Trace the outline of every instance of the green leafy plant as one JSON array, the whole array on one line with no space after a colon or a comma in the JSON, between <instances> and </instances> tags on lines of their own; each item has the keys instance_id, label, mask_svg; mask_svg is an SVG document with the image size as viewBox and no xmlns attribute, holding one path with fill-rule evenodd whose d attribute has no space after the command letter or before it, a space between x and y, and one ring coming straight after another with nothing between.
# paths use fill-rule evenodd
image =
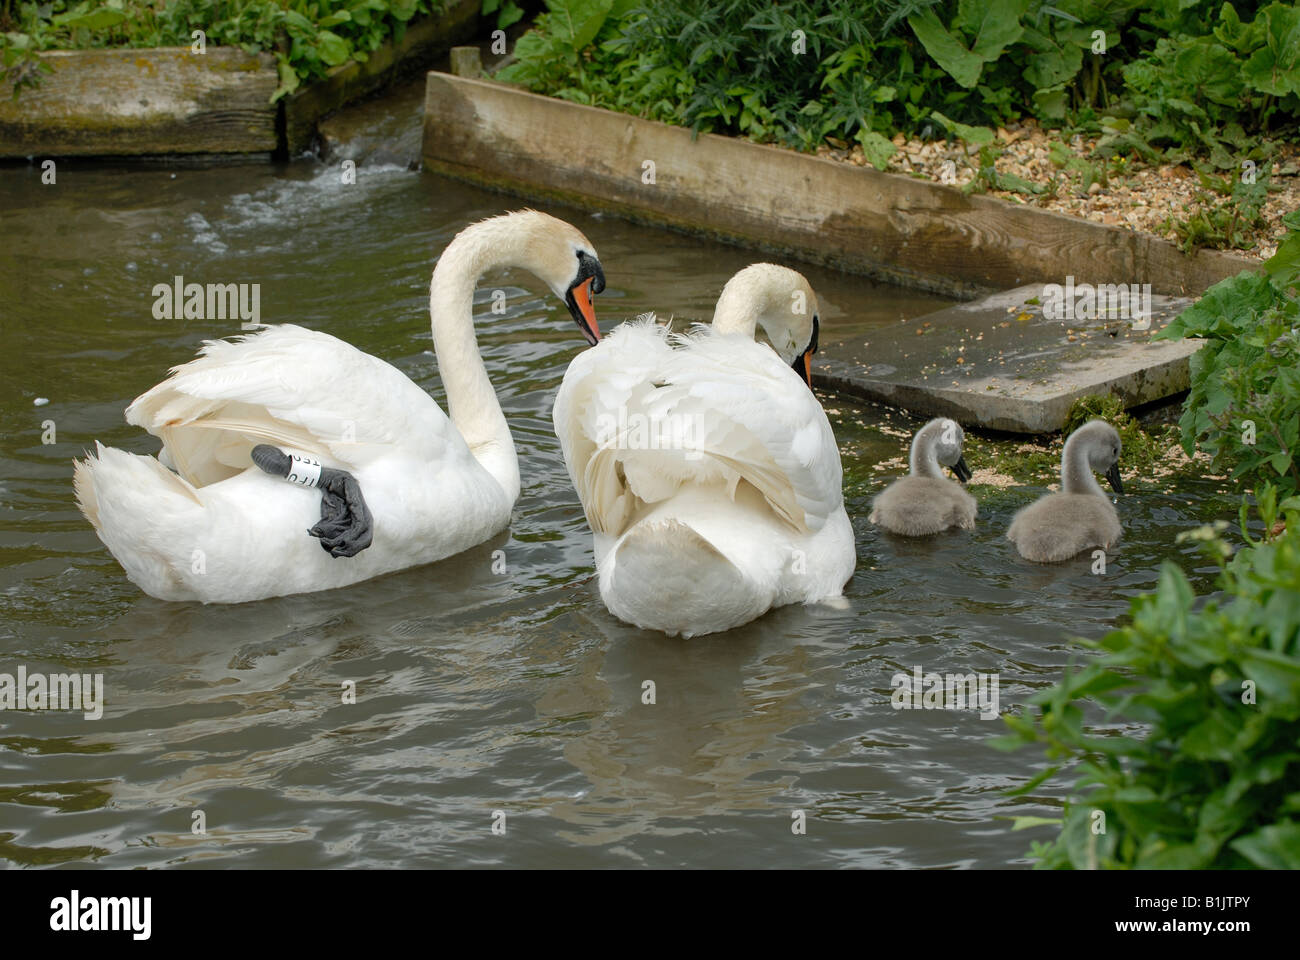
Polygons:
<instances>
[{"instance_id":1,"label":"green leafy plant","mask_svg":"<svg viewBox=\"0 0 1300 960\"><path fill-rule=\"evenodd\" d=\"M857 144L871 164L883 170L897 150L892 141L897 133L929 139L954 133L980 152L978 174L967 189L999 189L1031 194L1039 189L996 170L994 147L961 134L1029 117L1101 137L1082 190L1131 157L1150 163L1199 157L1218 170L1252 159L1261 164L1271 154L1268 137L1291 131L1300 120L1293 9L1277 2L1264 7L1241 0L1242 15L1221 0L1052 0L788 0L548 0L546 12L516 46L516 59L497 76L536 91L712 132L737 135L805 150ZM1189 243L1224 244L1237 232L1200 229Z\"/></svg>"},{"instance_id":2,"label":"green leafy plant","mask_svg":"<svg viewBox=\"0 0 1300 960\"><path fill-rule=\"evenodd\" d=\"M480 11L485 17L496 13L496 25L498 29L505 29L522 19L525 14L524 10L512 0L482 0Z\"/></svg>"},{"instance_id":3,"label":"green leafy plant","mask_svg":"<svg viewBox=\"0 0 1300 960\"><path fill-rule=\"evenodd\" d=\"M1172 20L1170 35L1157 38L1149 50L1122 67L1124 90L1145 144L1167 144L1169 160L1200 154L1222 169L1234 168L1258 146L1258 137L1279 123L1295 125L1296 94L1300 92L1300 11L1292 4L1274 3L1260 9L1249 23L1241 19L1232 3L1224 3L1202 21Z\"/></svg>"},{"instance_id":4,"label":"green leafy plant","mask_svg":"<svg viewBox=\"0 0 1300 960\"><path fill-rule=\"evenodd\" d=\"M1285 497L1300 491L1300 469L1296 459L1300 449L1300 302L1292 291L1300 277L1300 213L1293 213L1284 220L1292 229L1260 273L1244 271L1211 287L1197 303L1186 309L1156 336L1161 339L1200 338L1207 342L1190 360L1191 385L1180 423L1183 446L1189 454L1198 446L1212 457L1212 464L1255 486L1268 482L1277 485Z\"/></svg>"},{"instance_id":5,"label":"green leafy plant","mask_svg":"<svg viewBox=\"0 0 1300 960\"><path fill-rule=\"evenodd\" d=\"M1236 249L1251 249L1257 245L1259 233L1269 225L1262 213L1269 189L1269 178L1262 173L1250 183L1238 178L1229 182L1201 171L1201 182L1207 189L1196 193L1192 210L1186 218L1171 217L1166 220L1164 229L1173 231L1181 249L1190 254L1200 247Z\"/></svg>"},{"instance_id":6,"label":"green leafy plant","mask_svg":"<svg viewBox=\"0 0 1300 960\"><path fill-rule=\"evenodd\" d=\"M1220 568L1220 593L1199 604L1184 574L1174 562L1163 563L1156 590L1131 602L1131 623L1088 645L1102 655L1034 698L1019 715L1003 715L1011 734L994 744L1005 750L1037 744L1053 765L1012 793L1026 794L1071 764L1079 773L1061 819L1027 818L1015 826L1061 825L1055 841L1033 843L1031 854L1044 868L1300 868L1300 498L1278 503L1270 487L1258 499L1264 529L1281 531L1272 541L1251 542L1231 559L1232 547L1222 539L1223 525L1181 535L1199 544ZM1143 732L1126 735L1085 723L1085 708L1103 711L1102 723L1143 724Z\"/></svg>"}]
</instances>

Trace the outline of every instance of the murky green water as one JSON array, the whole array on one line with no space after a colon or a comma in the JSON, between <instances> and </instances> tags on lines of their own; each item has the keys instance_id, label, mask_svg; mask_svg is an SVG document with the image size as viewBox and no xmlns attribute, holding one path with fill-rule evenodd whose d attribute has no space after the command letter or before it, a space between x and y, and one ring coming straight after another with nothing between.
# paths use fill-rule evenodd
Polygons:
<instances>
[{"instance_id":1,"label":"murky green water","mask_svg":"<svg viewBox=\"0 0 1300 960\"><path fill-rule=\"evenodd\" d=\"M137 452L155 452L158 443L122 423L122 408L208 339L237 332L238 323L154 320L151 288L181 273L187 281L260 283L262 318L322 328L394 363L443 402L427 322L427 286L434 257L465 223L520 204L425 174L362 165L355 187L311 162L186 171L64 165L51 187L32 168L0 168L0 671L103 672L108 706L98 722L70 713L0 712L0 862L12 865L323 867L366 866L1017 866L1033 834L1009 834L1007 816L1050 812L1055 792L1010 800L999 791L1034 774L1036 757L996 753L984 743L1001 725L966 712L892 710L890 678L897 671L998 672L1003 711L1054 680L1077 652L1067 635L1099 636L1154 579L1180 528L1225 508L1206 482L1176 497L1141 489L1121 503L1128 537L1104 577L1092 576L1087 562L1040 568L1021 562L1002 537L1011 513L1041 490L986 491L978 530L915 544L880 536L864 519L881 479L868 465L900 454L903 442L879 432L885 413L828 398L851 478L846 494L858 536L859 569L847 590L849 609L785 608L726 636L676 641L624 627L605 612L592 581L590 538L550 427L550 405L566 364L581 346L567 313L526 274L502 275L481 291L484 315L491 286L508 290L509 313L479 326L483 352L519 445L524 489L510 532L456 559L335 592L229 607L156 602L132 587L73 506L70 460L97 439ZM610 286L597 305L605 329L644 310L704 319L726 278L755 257L742 251L558 209L588 234L601 254ZM808 267L828 333L889 324L944 303ZM792 834L791 811L807 811L807 835ZM642 681L656 681L657 704L641 703ZM356 681L357 704L341 703L343 682ZM508 573L491 572L495 549L506 551ZM493 835L493 811L506 811L506 835ZM201 809L207 835L190 831Z\"/></svg>"}]
</instances>

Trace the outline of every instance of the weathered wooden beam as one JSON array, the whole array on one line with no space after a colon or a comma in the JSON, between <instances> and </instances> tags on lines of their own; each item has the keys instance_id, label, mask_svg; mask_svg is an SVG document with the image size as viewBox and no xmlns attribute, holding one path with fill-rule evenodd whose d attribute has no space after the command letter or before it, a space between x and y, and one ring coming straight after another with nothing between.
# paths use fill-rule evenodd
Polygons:
<instances>
[{"instance_id":1,"label":"weathered wooden beam","mask_svg":"<svg viewBox=\"0 0 1300 960\"><path fill-rule=\"evenodd\" d=\"M390 40L371 53L364 64L352 60L274 105L270 101L279 84L274 55L266 53L251 55L236 47L209 47L200 55L187 47L122 50L51 51L39 55L54 71L14 98L11 84L0 82L0 159L33 156L266 155L285 150L294 155L310 146L317 122L328 113L425 68L452 45L477 34L481 0L456 0L444 13L409 23L400 41ZM283 139L277 129L283 112Z\"/></svg>"},{"instance_id":2,"label":"weathered wooden beam","mask_svg":"<svg viewBox=\"0 0 1300 960\"><path fill-rule=\"evenodd\" d=\"M534 94L500 83L430 73L427 80L423 157L428 169L515 194L614 212L634 220L663 225L898 283L964 298L1034 282L1149 283L1157 294L1194 294L1256 262L1231 254L1205 250L1189 258L1163 239L983 196L966 196L952 187L708 133L694 138L690 130Z\"/></svg>"},{"instance_id":3,"label":"weathered wooden beam","mask_svg":"<svg viewBox=\"0 0 1300 960\"><path fill-rule=\"evenodd\" d=\"M274 58L268 54L251 55L236 47L211 47L202 55L185 47L130 50L50 51L39 56L54 69L34 88L23 89L15 100L10 83L0 83L0 157L183 154L270 154L277 149L277 108L269 102L278 82Z\"/></svg>"},{"instance_id":4,"label":"weathered wooden beam","mask_svg":"<svg viewBox=\"0 0 1300 960\"><path fill-rule=\"evenodd\" d=\"M449 61L450 73L459 77L478 78L483 74L481 52L478 46L455 46L450 50Z\"/></svg>"}]
</instances>

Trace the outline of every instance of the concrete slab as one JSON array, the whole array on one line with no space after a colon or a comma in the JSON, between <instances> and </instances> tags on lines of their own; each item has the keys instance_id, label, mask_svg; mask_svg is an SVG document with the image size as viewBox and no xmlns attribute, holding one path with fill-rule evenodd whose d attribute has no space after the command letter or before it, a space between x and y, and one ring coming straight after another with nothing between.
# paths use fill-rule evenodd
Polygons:
<instances>
[{"instance_id":1,"label":"concrete slab","mask_svg":"<svg viewBox=\"0 0 1300 960\"><path fill-rule=\"evenodd\" d=\"M879 329L868 335L837 342L829 329L814 364L815 383L841 393L882 402L926 416L949 416L966 425L1019 433L1059 432L1072 402L1088 393L1120 396L1129 407L1167 398L1189 388L1188 357L1202 345L1200 341L1152 342L1151 337L1195 298L1151 295L1148 329L1136 329L1144 324L1102 311L1096 319L1054 319L1046 315L1060 298L1051 295L1044 303L1044 284L1036 282Z\"/></svg>"}]
</instances>

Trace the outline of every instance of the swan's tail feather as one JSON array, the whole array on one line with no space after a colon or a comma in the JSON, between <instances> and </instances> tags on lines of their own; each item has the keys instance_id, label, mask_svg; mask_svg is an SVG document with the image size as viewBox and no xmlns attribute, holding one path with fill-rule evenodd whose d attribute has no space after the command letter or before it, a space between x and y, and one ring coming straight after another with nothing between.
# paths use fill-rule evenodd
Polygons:
<instances>
[{"instance_id":1,"label":"swan's tail feather","mask_svg":"<svg viewBox=\"0 0 1300 960\"><path fill-rule=\"evenodd\" d=\"M626 533L607 560L607 570L601 578L602 595L609 609L619 618L643 628L686 637L724 630L748 621L765 610L771 600L706 538L685 522L670 518L640 522Z\"/></svg>"},{"instance_id":2,"label":"swan's tail feather","mask_svg":"<svg viewBox=\"0 0 1300 960\"><path fill-rule=\"evenodd\" d=\"M199 529L204 507L193 486L151 457L140 456L96 443L96 452L74 463L74 487L78 505L110 552L120 563L130 579L151 595L165 599L183 599L184 572L191 562L176 531Z\"/></svg>"},{"instance_id":3,"label":"swan's tail feather","mask_svg":"<svg viewBox=\"0 0 1300 960\"><path fill-rule=\"evenodd\" d=\"M99 515L98 503L95 496L93 473L93 469L88 462L92 459L89 455L85 461L73 459L74 470L74 491L78 507L97 533L102 536Z\"/></svg>"}]
</instances>

